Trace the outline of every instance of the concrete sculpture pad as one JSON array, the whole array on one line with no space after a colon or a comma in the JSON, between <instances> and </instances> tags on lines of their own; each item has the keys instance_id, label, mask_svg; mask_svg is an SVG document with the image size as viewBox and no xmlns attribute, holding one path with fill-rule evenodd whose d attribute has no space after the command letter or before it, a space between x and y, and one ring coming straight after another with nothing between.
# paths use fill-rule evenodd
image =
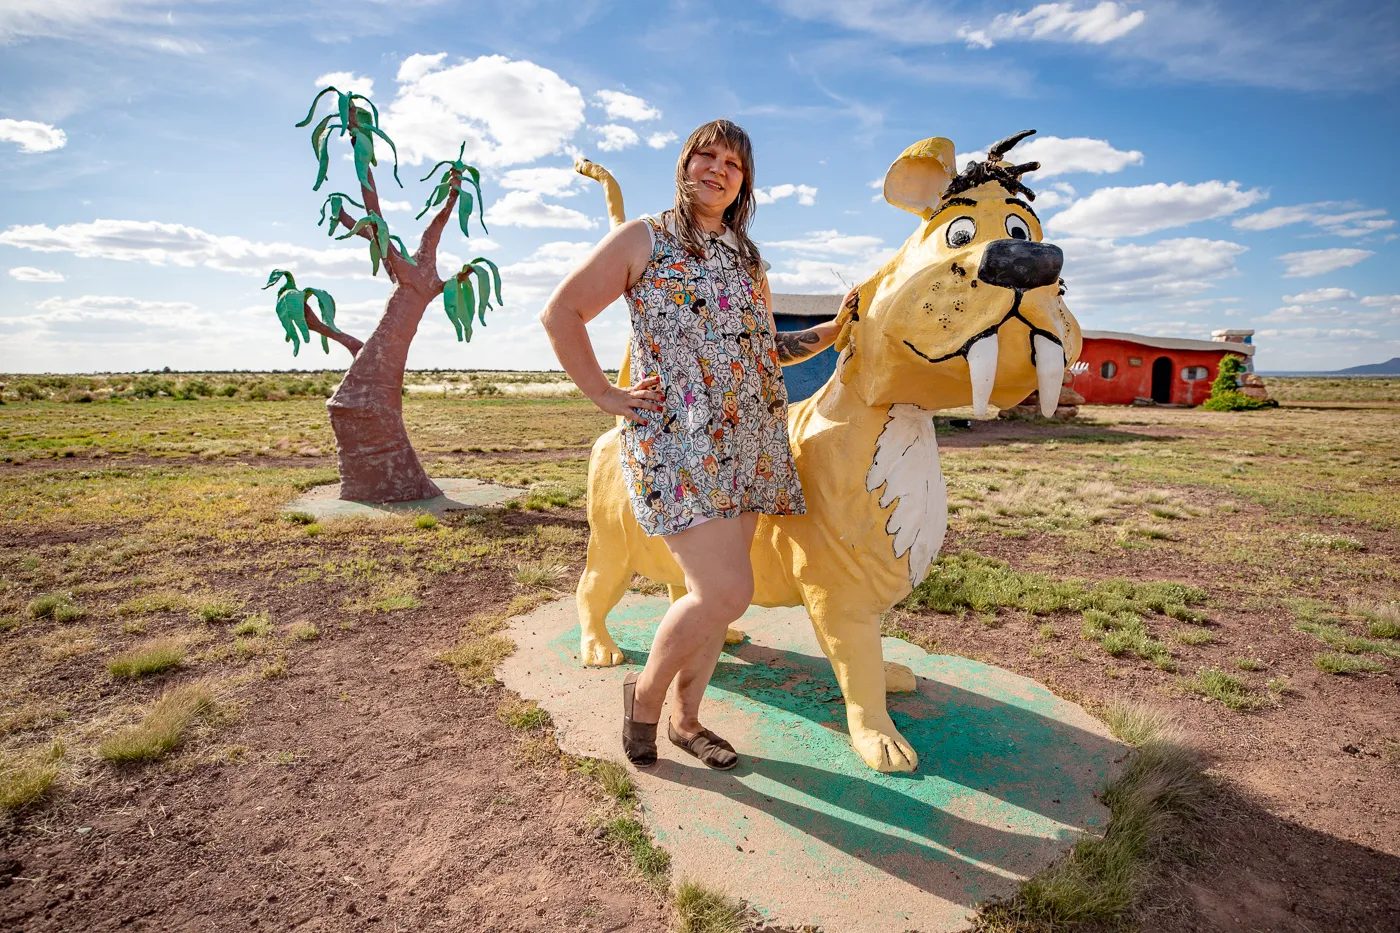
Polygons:
<instances>
[{"instance_id":1,"label":"concrete sculpture pad","mask_svg":"<svg viewBox=\"0 0 1400 933\"><path fill-rule=\"evenodd\" d=\"M1126 751L1096 719L1028 678L960 657L930 655L903 640L884 638L884 658L911 666L918 679L918 693L889 696L891 716L921 758L915 774L881 774L868 769L849 750L842 697L803 609L753 609L737 625L750 635L743 645L726 648L706 695L704 721L738 748L741 764L731 772L712 772L661 738L657 766L635 772L648 828L671 854L676 877L692 877L749 901L770 923L819 925L828 933L898 933L965 929L974 906L990 897L1011 895L1019 881L1047 866L1085 832L1102 833L1109 815L1092 793L1113 776ZM573 599L557 601L511 621L508 633L519 647L497 670L505 684L551 713L562 749L574 754L620 760L621 679L642 664L667 600L629 595L608 615L609 628L628 662L615 668L582 668L577 659L579 632Z\"/></svg>"},{"instance_id":2,"label":"concrete sculpture pad","mask_svg":"<svg viewBox=\"0 0 1400 933\"><path fill-rule=\"evenodd\" d=\"M405 514L431 513L439 515L458 509L495 507L523 494L526 490L464 478L440 478L432 480L442 491L442 495L433 498L391 503L357 502L340 500L340 483L314 487L285 506L285 511L309 513L319 519L360 517L379 518Z\"/></svg>"}]
</instances>

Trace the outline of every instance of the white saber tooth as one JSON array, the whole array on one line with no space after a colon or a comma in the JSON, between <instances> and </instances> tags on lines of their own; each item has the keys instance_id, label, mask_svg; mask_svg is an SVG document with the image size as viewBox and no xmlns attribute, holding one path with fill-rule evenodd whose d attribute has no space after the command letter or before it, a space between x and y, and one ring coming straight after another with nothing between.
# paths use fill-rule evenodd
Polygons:
<instances>
[{"instance_id":1,"label":"white saber tooth","mask_svg":"<svg viewBox=\"0 0 1400 933\"><path fill-rule=\"evenodd\" d=\"M1053 415L1058 405L1063 379L1065 360L1063 346L1043 335L1036 333L1033 337L1041 414L1048 419Z\"/></svg>"},{"instance_id":2,"label":"white saber tooth","mask_svg":"<svg viewBox=\"0 0 1400 933\"><path fill-rule=\"evenodd\" d=\"M969 367L974 415L978 418L986 417L990 396L994 387L999 351L997 334L994 332L986 337L979 339L968 350L966 355Z\"/></svg>"}]
</instances>

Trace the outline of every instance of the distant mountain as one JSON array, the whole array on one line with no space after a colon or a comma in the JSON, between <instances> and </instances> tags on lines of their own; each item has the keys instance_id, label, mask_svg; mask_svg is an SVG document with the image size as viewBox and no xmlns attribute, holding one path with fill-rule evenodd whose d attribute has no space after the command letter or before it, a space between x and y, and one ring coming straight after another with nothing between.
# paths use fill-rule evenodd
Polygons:
<instances>
[{"instance_id":1,"label":"distant mountain","mask_svg":"<svg viewBox=\"0 0 1400 933\"><path fill-rule=\"evenodd\" d=\"M1361 375L1400 375L1400 357L1395 357L1386 362L1362 365L1336 371L1335 374Z\"/></svg>"}]
</instances>

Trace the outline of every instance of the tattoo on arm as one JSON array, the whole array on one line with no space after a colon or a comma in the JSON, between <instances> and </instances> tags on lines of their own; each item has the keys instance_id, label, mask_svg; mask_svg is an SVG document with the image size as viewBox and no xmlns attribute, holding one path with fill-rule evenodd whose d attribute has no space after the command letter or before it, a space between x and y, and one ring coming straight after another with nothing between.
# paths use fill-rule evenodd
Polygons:
<instances>
[{"instance_id":1,"label":"tattoo on arm","mask_svg":"<svg viewBox=\"0 0 1400 933\"><path fill-rule=\"evenodd\" d=\"M788 365L802 361L813 355L816 351L815 347L820 341L820 335L814 330L790 331L777 333L775 339L780 365Z\"/></svg>"}]
</instances>

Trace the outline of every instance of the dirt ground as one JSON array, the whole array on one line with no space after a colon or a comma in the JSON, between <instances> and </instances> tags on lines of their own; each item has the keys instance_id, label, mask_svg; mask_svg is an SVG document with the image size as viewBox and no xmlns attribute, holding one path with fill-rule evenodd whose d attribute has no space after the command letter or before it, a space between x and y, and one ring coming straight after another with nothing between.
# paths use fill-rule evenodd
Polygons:
<instances>
[{"instance_id":1,"label":"dirt ground","mask_svg":"<svg viewBox=\"0 0 1400 933\"><path fill-rule=\"evenodd\" d=\"M20 930L661 930L669 926L667 901L601 835L614 806L591 779L548 751L548 734L508 726L498 711L513 698L498 685L471 685L439 657L470 623L531 598L569 591L581 565L587 522L575 506L454 515L432 529L404 520L309 529L278 518L278 507L332 466L326 456L182 458L135 449L119 456L21 457L0 466L0 615L14 623L0 633L0 753L32 756L61 741L57 782L43 799L0 816L0 928ZM1223 796L1199 856L1144 893L1136 925L1152 931L1396 931L1400 922L1400 661L1380 655L1381 672L1349 676L1322 673L1312 660L1325 646L1298 628L1301 599L1321 604L1350 634L1362 633L1358 606L1400 598L1396 438L1400 405L1339 414L1335 433L1301 451L1289 433L1317 410L1288 410L1255 422L1174 411L1098 413L1087 426L982 425L941 438L954 516L944 554L968 550L1058 578L1176 580L1204 588L1206 622L1192 627L1155 615L1146 624L1171 649L1171 670L1128 656L1112 657L1082 635L1078 612L896 612L891 619L930 650L969 655L1035 678L1094 712L1121 698L1168 710L1208 760ZM113 766L95 753L105 737L137 720L163 690L202 677L215 685L218 709L161 762ZM439 475L574 477L584 424L548 448L429 453ZM106 673L113 655L164 634L190 639L191 653L180 667L132 682ZM1240 677L1259 704L1234 711L1185 687L1194 671L1215 668ZM31 599L55 591L71 592L85 614L67 623L27 615ZM214 598L237 608L227 619L199 620L196 607ZM235 636L234 626L262 613L273 628L267 636ZM165 609L133 610L133 600L159 592L182 596ZM1175 630L1208 630L1208 643L1175 642ZM320 637L293 635L310 622Z\"/></svg>"}]
</instances>

